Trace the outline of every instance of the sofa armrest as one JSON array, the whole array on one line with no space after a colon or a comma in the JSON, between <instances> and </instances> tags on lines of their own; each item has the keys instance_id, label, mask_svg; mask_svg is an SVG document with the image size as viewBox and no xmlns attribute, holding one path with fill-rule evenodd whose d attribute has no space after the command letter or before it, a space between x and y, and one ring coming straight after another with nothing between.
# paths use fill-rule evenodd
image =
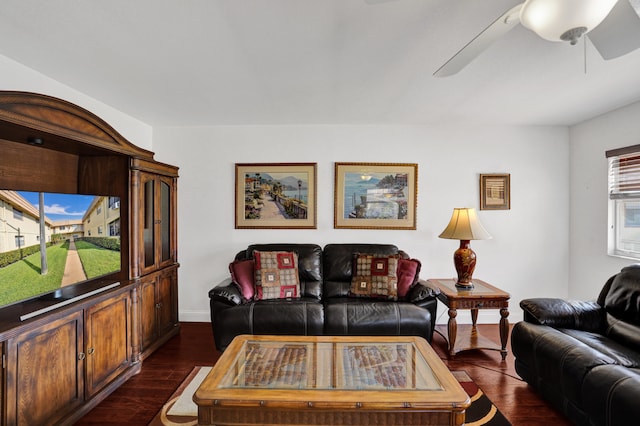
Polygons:
<instances>
[{"instance_id":1,"label":"sofa armrest","mask_svg":"<svg viewBox=\"0 0 640 426\"><path fill-rule=\"evenodd\" d=\"M594 301L570 301L554 298L535 298L531 299L525 299L520 302L520 306L524 312L524 320L528 322L541 325L546 325L555 328L562 328L575 329L587 331L596 331L600 330L603 323L604 315L604 311L601 306Z\"/></svg>"},{"instance_id":2,"label":"sofa armrest","mask_svg":"<svg viewBox=\"0 0 640 426\"><path fill-rule=\"evenodd\" d=\"M430 299L434 299L440 294L439 290L427 286L425 281L419 280L409 291L407 295L407 300L412 303L417 304L425 300Z\"/></svg>"},{"instance_id":3,"label":"sofa armrest","mask_svg":"<svg viewBox=\"0 0 640 426\"><path fill-rule=\"evenodd\" d=\"M242 296L238 287L231 279L225 279L225 280L209 291L209 298L213 301L221 302L226 304L230 306L238 305L242 303Z\"/></svg>"}]
</instances>

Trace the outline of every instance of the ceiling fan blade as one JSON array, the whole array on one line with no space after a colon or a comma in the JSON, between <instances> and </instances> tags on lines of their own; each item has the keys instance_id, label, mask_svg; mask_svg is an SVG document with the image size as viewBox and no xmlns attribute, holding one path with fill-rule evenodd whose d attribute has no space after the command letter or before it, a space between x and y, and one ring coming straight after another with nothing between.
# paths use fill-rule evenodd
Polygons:
<instances>
[{"instance_id":1,"label":"ceiling fan blade","mask_svg":"<svg viewBox=\"0 0 640 426\"><path fill-rule=\"evenodd\" d=\"M606 60L617 58L640 48L640 18L637 13L628 0L619 0L610 13L603 22L587 34L588 37L601 55Z\"/></svg>"},{"instance_id":2,"label":"ceiling fan blade","mask_svg":"<svg viewBox=\"0 0 640 426\"><path fill-rule=\"evenodd\" d=\"M433 76L440 77L446 77L457 73L461 70L486 49L492 43L504 35L516 25L519 23L519 12L524 4L519 4L506 12L502 15L466 45L442 66L434 72Z\"/></svg>"}]
</instances>

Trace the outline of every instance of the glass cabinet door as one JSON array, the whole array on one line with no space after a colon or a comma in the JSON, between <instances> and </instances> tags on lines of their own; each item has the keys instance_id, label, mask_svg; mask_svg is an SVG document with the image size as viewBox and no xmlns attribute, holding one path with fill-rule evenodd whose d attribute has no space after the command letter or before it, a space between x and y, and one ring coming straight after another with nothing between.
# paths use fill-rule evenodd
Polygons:
<instances>
[{"instance_id":1,"label":"glass cabinet door","mask_svg":"<svg viewBox=\"0 0 640 426\"><path fill-rule=\"evenodd\" d=\"M141 252L142 259L140 263L142 270L142 274L148 273L173 261L174 245L173 220L174 205L174 193L173 178L149 173L141 173L140 177L141 183L141 214L140 218L142 222L140 226L142 234L141 238L143 245Z\"/></svg>"}]
</instances>

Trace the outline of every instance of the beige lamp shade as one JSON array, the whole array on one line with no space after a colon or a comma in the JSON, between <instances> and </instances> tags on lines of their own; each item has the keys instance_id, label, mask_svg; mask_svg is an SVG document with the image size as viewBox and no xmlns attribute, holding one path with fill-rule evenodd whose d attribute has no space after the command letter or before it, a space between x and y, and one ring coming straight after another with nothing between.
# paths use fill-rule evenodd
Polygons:
<instances>
[{"instance_id":1,"label":"beige lamp shade","mask_svg":"<svg viewBox=\"0 0 640 426\"><path fill-rule=\"evenodd\" d=\"M491 239L491 236L482 225L479 220L475 208L454 208L452 216L449 223L442 233L439 236L440 238L462 240L474 240Z\"/></svg>"},{"instance_id":2,"label":"beige lamp shade","mask_svg":"<svg viewBox=\"0 0 640 426\"><path fill-rule=\"evenodd\" d=\"M439 236L441 238L460 240L460 246L454 253L454 263L458 276L456 287L463 289L470 289L474 287L472 277L476 264L476 254L470 247L470 240L489 239L493 237L482 226L477 216L475 209L471 208L454 208L453 214L449 223L445 229Z\"/></svg>"}]
</instances>

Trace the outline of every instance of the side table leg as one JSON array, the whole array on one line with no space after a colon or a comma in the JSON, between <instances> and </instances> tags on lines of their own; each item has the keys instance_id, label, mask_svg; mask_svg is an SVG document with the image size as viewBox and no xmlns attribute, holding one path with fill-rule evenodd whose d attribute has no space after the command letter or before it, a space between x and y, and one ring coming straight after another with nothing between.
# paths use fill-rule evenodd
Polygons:
<instances>
[{"instance_id":1,"label":"side table leg","mask_svg":"<svg viewBox=\"0 0 640 426\"><path fill-rule=\"evenodd\" d=\"M455 355L455 344L457 332L457 322L456 318L457 314L457 309L449 309L448 312L449 317L448 324L448 329L449 351L449 355L451 356Z\"/></svg>"},{"instance_id":2,"label":"side table leg","mask_svg":"<svg viewBox=\"0 0 640 426\"><path fill-rule=\"evenodd\" d=\"M471 310L472 328L475 332L476 328L478 315L478 308L472 308Z\"/></svg>"},{"instance_id":3,"label":"side table leg","mask_svg":"<svg viewBox=\"0 0 640 426\"><path fill-rule=\"evenodd\" d=\"M506 348L509 330L509 324L508 319L509 313L508 309L505 308L500 310L501 319L500 320L499 326L501 345L501 354L503 362L506 358L507 352Z\"/></svg>"}]
</instances>

